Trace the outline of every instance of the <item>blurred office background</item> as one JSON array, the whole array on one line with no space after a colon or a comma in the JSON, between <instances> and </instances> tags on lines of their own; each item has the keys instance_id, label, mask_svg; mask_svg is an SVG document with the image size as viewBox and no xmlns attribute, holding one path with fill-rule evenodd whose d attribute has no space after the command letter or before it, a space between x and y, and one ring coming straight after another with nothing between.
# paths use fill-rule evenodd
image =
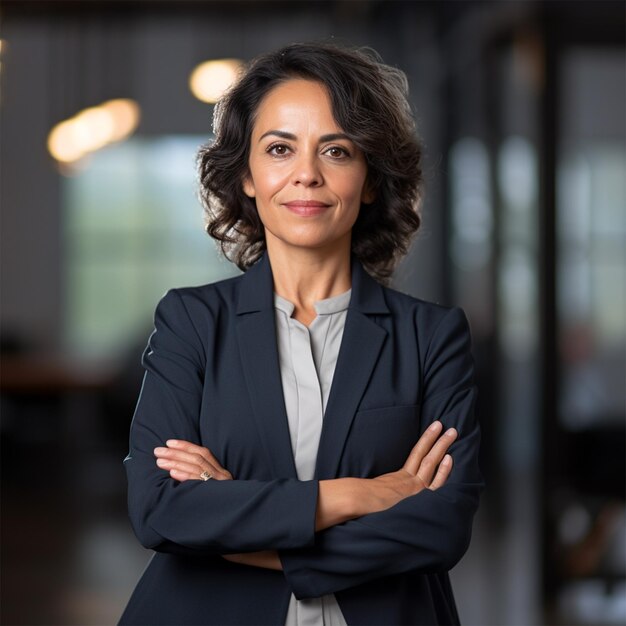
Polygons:
<instances>
[{"instance_id":1,"label":"blurred office background","mask_svg":"<svg viewBox=\"0 0 626 626\"><path fill-rule=\"evenodd\" d=\"M150 331L153 308L168 287L212 281L234 273L203 232L200 207L195 196L194 154L210 137L213 105L194 96L188 79L203 61L249 58L289 42L328 39L375 47L387 62L405 69L426 153L424 227L395 279L397 288L423 298L464 307L472 323L484 438L482 466L488 483L469 552L452 574L462 620L467 626L621 624L626 622L625 427L626 252L625 3L598 0L565 2L328 0L324 2L206 1L4 1L0 6L1 249L2 624L114 624L150 555L134 539L125 514L125 478L122 466L129 424L141 381L140 355ZM114 112L123 128L113 129ZM217 87L215 75L203 87Z\"/></svg>"}]
</instances>

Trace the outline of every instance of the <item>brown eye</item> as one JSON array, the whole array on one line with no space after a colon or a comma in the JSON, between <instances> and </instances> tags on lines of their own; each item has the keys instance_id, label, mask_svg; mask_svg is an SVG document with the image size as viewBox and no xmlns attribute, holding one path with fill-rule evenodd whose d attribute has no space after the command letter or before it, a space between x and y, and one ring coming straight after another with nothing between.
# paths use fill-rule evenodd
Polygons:
<instances>
[{"instance_id":1,"label":"brown eye","mask_svg":"<svg viewBox=\"0 0 626 626\"><path fill-rule=\"evenodd\" d=\"M326 150L326 154L333 158L337 159L349 156L348 151L343 148L337 146L333 146Z\"/></svg>"},{"instance_id":2,"label":"brown eye","mask_svg":"<svg viewBox=\"0 0 626 626\"><path fill-rule=\"evenodd\" d=\"M278 156L282 156L286 155L288 151L288 147L284 144L272 144L267 150L268 153Z\"/></svg>"}]
</instances>

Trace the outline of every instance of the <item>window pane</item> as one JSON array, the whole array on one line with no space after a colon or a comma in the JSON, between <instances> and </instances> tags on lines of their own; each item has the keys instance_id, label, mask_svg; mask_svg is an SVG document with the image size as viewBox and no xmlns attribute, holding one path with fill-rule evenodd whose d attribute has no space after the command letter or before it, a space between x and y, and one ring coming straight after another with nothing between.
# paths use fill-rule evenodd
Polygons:
<instances>
[{"instance_id":1,"label":"window pane","mask_svg":"<svg viewBox=\"0 0 626 626\"><path fill-rule=\"evenodd\" d=\"M568 103L562 121L562 141L559 152L557 207L557 267L559 334L559 347L562 365L560 392L560 420L570 429L582 429L609 422L622 423L624 415L624 388L626 328L626 226L624 214L626 203L626 154L625 147L623 50L574 50L564 57L563 101Z\"/></svg>"},{"instance_id":2,"label":"window pane","mask_svg":"<svg viewBox=\"0 0 626 626\"><path fill-rule=\"evenodd\" d=\"M202 209L197 199L195 157L198 148L207 138L192 136L173 136L156 138L136 138L95 153L81 173L65 180L66 289L65 340L68 351L89 356L115 356L146 339L151 328L153 311L158 300L168 288L210 282L236 274L238 270L219 255L216 246L203 230Z\"/></svg>"}]
</instances>

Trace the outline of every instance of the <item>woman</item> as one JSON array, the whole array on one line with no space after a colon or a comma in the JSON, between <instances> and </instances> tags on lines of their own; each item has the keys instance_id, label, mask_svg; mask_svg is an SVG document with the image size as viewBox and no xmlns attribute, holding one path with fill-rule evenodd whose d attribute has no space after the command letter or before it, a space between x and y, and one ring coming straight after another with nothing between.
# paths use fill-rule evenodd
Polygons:
<instances>
[{"instance_id":1,"label":"woman","mask_svg":"<svg viewBox=\"0 0 626 626\"><path fill-rule=\"evenodd\" d=\"M132 426L127 466L130 517L141 544L156 551L121 620L121 624L451 624L459 622L447 573L466 550L482 483L477 464L479 430L472 411L475 398L467 323L462 312L423 302L381 286L396 264L419 225L420 151L407 101L405 75L381 63L374 53L322 45L293 45L255 60L215 110L215 142L201 150L199 164L208 231L245 273L240 277L201 287L171 290L158 305L154 330L144 356L146 376Z\"/></svg>"}]
</instances>

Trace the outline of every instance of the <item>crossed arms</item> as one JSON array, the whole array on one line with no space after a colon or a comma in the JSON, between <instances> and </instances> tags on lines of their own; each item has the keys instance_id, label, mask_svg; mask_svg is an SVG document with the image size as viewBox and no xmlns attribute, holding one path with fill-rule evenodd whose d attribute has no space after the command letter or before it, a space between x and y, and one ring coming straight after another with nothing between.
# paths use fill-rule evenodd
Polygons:
<instances>
[{"instance_id":1,"label":"crossed arms","mask_svg":"<svg viewBox=\"0 0 626 626\"><path fill-rule=\"evenodd\" d=\"M179 296L167 295L156 311L156 338L145 358L147 374L131 432L131 451L126 462L129 479L129 507L135 531L144 545L160 551L215 555L250 566L283 570L297 597L310 597L330 593L380 577L411 570L442 571L450 569L467 549L472 520L482 485L476 462L479 433L472 411L475 395L468 358L469 335L465 318L458 310L451 310L439 325L441 331L431 342L425 396L422 405L422 421L430 423L399 470L369 479L352 477L318 481L276 480L237 480L206 447L200 446L197 423L202 386L199 360L188 349L193 337L171 321L174 311L184 306ZM214 478L204 483L199 476L206 471ZM443 382L453 373L453 383Z\"/></svg>"}]
</instances>

